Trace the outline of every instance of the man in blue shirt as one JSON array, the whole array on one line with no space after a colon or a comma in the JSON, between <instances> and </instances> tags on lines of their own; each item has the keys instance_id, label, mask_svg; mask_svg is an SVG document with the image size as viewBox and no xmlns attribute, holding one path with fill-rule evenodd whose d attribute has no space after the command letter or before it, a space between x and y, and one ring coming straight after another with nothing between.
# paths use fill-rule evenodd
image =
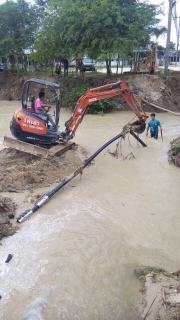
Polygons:
<instances>
[{"instance_id":1,"label":"man in blue shirt","mask_svg":"<svg viewBox=\"0 0 180 320\"><path fill-rule=\"evenodd\" d=\"M146 136L148 136L148 132L150 127L150 133L151 137L155 137L153 138L158 139L158 128L159 126L162 131L162 128L159 120L157 119L155 119L155 113L152 113L151 116L151 120L148 121L147 132L146 131Z\"/></svg>"}]
</instances>

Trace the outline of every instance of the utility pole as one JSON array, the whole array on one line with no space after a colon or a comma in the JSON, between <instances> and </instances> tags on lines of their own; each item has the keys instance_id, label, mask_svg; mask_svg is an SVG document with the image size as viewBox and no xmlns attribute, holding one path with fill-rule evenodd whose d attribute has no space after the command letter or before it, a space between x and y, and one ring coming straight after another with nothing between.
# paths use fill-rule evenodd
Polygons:
<instances>
[{"instance_id":1,"label":"utility pole","mask_svg":"<svg viewBox=\"0 0 180 320\"><path fill-rule=\"evenodd\" d=\"M164 74L167 75L168 73L169 57L170 42L171 28L171 20L172 14L173 0L169 0L169 5L168 22L167 38L166 45L166 52L165 61Z\"/></svg>"},{"instance_id":2,"label":"utility pole","mask_svg":"<svg viewBox=\"0 0 180 320\"><path fill-rule=\"evenodd\" d=\"M179 46L180 32L180 16L178 17L179 19L179 23L177 35L177 41L176 56L176 60L175 64L177 67L178 53Z\"/></svg>"}]
</instances>

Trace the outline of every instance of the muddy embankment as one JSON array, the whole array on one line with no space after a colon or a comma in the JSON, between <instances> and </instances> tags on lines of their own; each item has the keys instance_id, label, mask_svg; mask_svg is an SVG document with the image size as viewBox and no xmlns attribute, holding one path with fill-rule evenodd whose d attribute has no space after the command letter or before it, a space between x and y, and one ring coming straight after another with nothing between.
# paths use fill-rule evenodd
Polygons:
<instances>
[{"instance_id":1,"label":"muddy embankment","mask_svg":"<svg viewBox=\"0 0 180 320\"><path fill-rule=\"evenodd\" d=\"M170 273L162 269L156 268L150 268L148 267L143 269L135 270L135 273L141 284L141 287L139 291L139 297L140 299L138 308L138 312L141 316L141 320L176 320L180 319L180 271L172 272Z\"/></svg>"},{"instance_id":2,"label":"muddy embankment","mask_svg":"<svg viewBox=\"0 0 180 320\"><path fill-rule=\"evenodd\" d=\"M13 235L16 231L18 228L17 226L13 226L10 220L14 218L15 211L17 206L16 205L11 199L7 197L2 197L0 194L0 241L3 237Z\"/></svg>"},{"instance_id":3,"label":"muddy embankment","mask_svg":"<svg viewBox=\"0 0 180 320\"><path fill-rule=\"evenodd\" d=\"M64 179L67 176L72 173L82 164L82 160L86 158L87 154L86 150L76 145L70 150L69 150L62 155L49 156L45 159L40 156L36 156L9 148L4 149L0 151L0 193L4 192L12 193L22 193L27 189L31 194L31 202L33 203L43 194L39 194L33 197L33 191L38 188L47 187L51 190L51 185L54 183L58 183ZM10 219L13 219L17 205L12 201L10 197L4 197L0 196L0 240L4 237L14 234L17 229L17 226L11 224Z\"/></svg>"},{"instance_id":4,"label":"muddy embankment","mask_svg":"<svg viewBox=\"0 0 180 320\"><path fill-rule=\"evenodd\" d=\"M131 89L140 94L140 98L144 98L150 102L153 102L158 105L165 108L169 109L173 111L180 111L180 79L179 74L174 72L170 77L164 77L160 75L155 76L149 75L144 75L116 76L107 77L103 75L95 75L91 76L87 74L85 74L84 80L79 77L71 76L67 78L56 76L58 75L50 76L45 76L40 75L30 76L25 76L14 74L0 74L0 100L19 100L21 92L23 82L27 79L33 77L42 79L54 82L58 82L67 87L73 87L73 84L78 81L80 85L82 81L86 81L89 87L96 87L122 79ZM116 102L118 110L129 110L129 107L120 95L119 97L113 98ZM154 111L158 112L158 110L144 104L142 108L146 111ZM33 92L34 94L37 92Z\"/></svg>"}]
</instances>

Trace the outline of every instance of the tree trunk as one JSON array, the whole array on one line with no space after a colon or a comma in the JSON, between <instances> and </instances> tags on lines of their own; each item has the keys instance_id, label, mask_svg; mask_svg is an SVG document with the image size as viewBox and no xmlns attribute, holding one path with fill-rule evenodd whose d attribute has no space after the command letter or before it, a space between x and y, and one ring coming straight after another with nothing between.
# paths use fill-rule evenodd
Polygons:
<instances>
[{"instance_id":1,"label":"tree trunk","mask_svg":"<svg viewBox=\"0 0 180 320\"><path fill-rule=\"evenodd\" d=\"M27 76L27 56L24 56L24 65L25 73Z\"/></svg>"},{"instance_id":2,"label":"tree trunk","mask_svg":"<svg viewBox=\"0 0 180 320\"><path fill-rule=\"evenodd\" d=\"M107 76L110 76L111 74L111 59L106 59L106 66L107 72Z\"/></svg>"},{"instance_id":3,"label":"tree trunk","mask_svg":"<svg viewBox=\"0 0 180 320\"><path fill-rule=\"evenodd\" d=\"M54 62L53 64L54 59L52 59L52 62L50 59L51 67L51 73L53 77L54 71Z\"/></svg>"},{"instance_id":4,"label":"tree trunk","mask_svg":"<svg viewBox=\"0 0 180 320\"><path fill-rule=\"evenodd\" d=\"M118 54L118 57L116 61L117 61L116 74L118 75L119 68L120 64L120 56Z\"/></svg>"},{"instance_id":5,"label":"tree trunk","mask_svg":"<svg viewBox=\"0 0 180 320\"><path fill-rule=\"evenodd\" d=\"M124 59L122 59L121 70L121 75L123 72Z\"/></svg>"}]
</instances>

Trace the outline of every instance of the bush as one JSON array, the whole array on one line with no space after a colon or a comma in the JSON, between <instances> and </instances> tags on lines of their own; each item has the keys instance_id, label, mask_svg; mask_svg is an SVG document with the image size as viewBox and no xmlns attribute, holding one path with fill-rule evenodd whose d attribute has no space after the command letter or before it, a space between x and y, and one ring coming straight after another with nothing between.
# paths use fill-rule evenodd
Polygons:
<instances>
[{"instance_id":1,"label":"bush","mask_svg":"<svg viewBox=\"0 0 180 320\"><path fill-rule=\"evenodd\" d=\"M173 163L176 166L180 167L180 136L178 137L171 142L170 143L170 150L168 152L169 161Z\"/></svg>"},{"instance_id":2,"label":"bush","mask_svg":"<svg viewBox=\"0 0 180 320\"><path fill-rule=\"evenodd\" d=\"M61 83L61 87L62 103L63 107L70 108L68 109L73 110L79 98L87 91L89 87L88 84L78 78L77 82L73 81L67 81L67 79L63 79L65 80ZM107 113L111 111L115 108L116 104L115 103L112 99L104 99L93 103L89 108L87 113L90 114L102 114Z\"/></svg>"},{"instance_id":3,"label":"bush","mask_svg":"<svg viewBox=\"0 0 180 320\"><path fill-rule=\"evenodd\" d=\"M73 110L80 96L81 96L87 91L88 87L88 86L86 83L82 82L83 83L75 82L70 82L69 84L64 81L61 85L62 104L65 107L71 109L69 110ZM67 83L67 87L66 85Z\"/></svg>"},{"instance_id":4,"label":"bush","mask_svg":"<svg viewBox=\"0 0 180 320\"><path fill-rule=\"evenodd\" d=\"M102 114L110 112L114 109L115 109L116 105L114 101L111 99L104 99L93 103L89 108L87 113L92 114Z\"/></svg>"}]
</instances>

